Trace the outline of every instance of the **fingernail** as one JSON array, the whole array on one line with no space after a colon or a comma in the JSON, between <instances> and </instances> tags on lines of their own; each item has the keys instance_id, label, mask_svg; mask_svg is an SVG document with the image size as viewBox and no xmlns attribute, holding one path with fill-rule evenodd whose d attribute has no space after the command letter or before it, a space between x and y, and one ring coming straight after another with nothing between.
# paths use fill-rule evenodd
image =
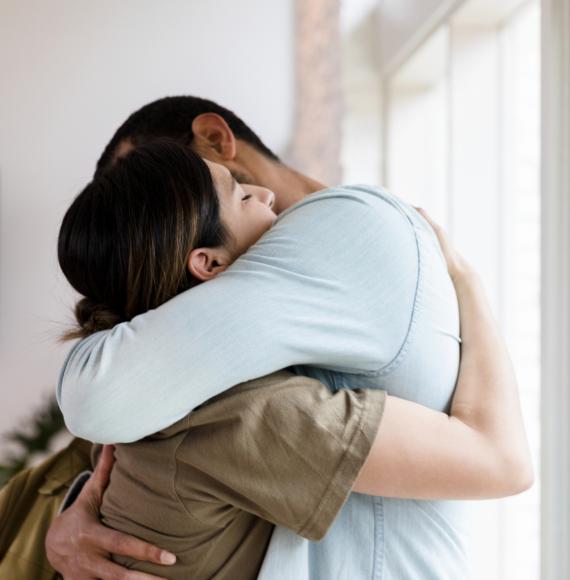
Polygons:
<instances>
[{"instance_id":1,"label":"fingernail","mask_svg":"<svg viewBox=\"0 0 570 580\"><path fill-rule=\"evenodd\" d=\"M176 561L176 557L174 554L164 551L161 554L161 561L163 564L170 565L174 564Z\"/></svg>"}]
</instances>

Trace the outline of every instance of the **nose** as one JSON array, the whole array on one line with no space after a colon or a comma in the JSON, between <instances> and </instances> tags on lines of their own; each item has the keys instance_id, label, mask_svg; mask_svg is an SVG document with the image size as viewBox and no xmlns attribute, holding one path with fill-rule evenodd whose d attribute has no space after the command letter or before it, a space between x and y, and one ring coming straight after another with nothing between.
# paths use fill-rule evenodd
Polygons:
<instances>
[{"instance_id":1,"label":"nose","mask_svg":"<svg viewBox=\"0 0 570 580\"><path fill-rule=\"evenodd\" d=\"M263 203L269 207L272 208L275 202L275 194L271 190L264 188L260 188L258 195L258 198L261 203Z\"/></svg>"}]
</instances>

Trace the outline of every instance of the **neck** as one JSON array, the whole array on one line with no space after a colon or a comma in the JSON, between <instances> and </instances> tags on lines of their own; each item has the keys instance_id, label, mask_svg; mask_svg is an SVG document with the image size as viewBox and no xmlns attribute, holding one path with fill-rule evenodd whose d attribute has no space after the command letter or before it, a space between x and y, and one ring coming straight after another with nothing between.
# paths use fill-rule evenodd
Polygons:
<instances>
[{"instance_id":1,"label":"neck","mask_svg":"<svg viewBox=\"0 0 570 580\"><path fill-rule=\"evenodd\" d=\"M327 188L327 186L279 162L273 160L260 153L252 147L246 144L240 143L241 149L236 157L236 161L253 182L272 190L276 195L275 213L280 213L306 196L319 190Z\"/></svg>"}]
</instances>

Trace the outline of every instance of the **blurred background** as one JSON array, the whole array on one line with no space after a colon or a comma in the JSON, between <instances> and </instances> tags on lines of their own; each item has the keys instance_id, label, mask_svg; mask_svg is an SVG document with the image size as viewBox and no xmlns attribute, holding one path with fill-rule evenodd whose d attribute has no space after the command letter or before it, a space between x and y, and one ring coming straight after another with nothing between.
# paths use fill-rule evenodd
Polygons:
<instances>
[{"instance_id":1,"label":"blurred background","mask_svg":"<svg viewBox=\"0 0 570 580\"><path fill-rule=\"evenodd\" d=\"M423 206L446 227L458 247L481 271L516 365L537 475L540 467L541 395L541 194L541 2L537 0L240 0L133 0L88 2L84 0L1 0L0 5L0 443L0 462L7 466L38 460L44 447L55 450L65 440L56 411L48 407L68 346L55 342L71 320L75 296L59 271L56 254L57 231L66 208L92 175L96 161L113 132L133 110L164 95L189 94L210 98L235 111L285 160L327 183L369 183L386 186L412 204ZM476 580L534 580L540 577L540 484L514 499L474 504L473 559Z\"/></svg>"}]
</instances>

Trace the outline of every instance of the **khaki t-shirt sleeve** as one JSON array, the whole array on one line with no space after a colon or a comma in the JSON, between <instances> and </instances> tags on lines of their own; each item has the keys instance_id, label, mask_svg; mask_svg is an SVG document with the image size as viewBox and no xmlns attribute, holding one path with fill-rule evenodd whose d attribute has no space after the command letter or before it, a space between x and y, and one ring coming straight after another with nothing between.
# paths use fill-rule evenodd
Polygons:
<instances>
[{"instance_id":1,"label":"khaki t-shirt sleeve","mask_svg":"<svg viewBox=\"0 0 570 580\"><path fill-rule=\"evenodd\" d=\"M177 457L181 465L176 482L178 493L188 512L201 521L215 521L218 526L227 525L237 509L247 511L275 524L284 526L311 540L319 540L325 535L348 496L369 452L379 426L385 403L385 392L377 390L343 390L334 394L317 380L277 373L266 378L240 385L226 396L191 415L191 429L178 451ZM185 473L193 480L185 481Z\"/></svg>"}]
</instances>

